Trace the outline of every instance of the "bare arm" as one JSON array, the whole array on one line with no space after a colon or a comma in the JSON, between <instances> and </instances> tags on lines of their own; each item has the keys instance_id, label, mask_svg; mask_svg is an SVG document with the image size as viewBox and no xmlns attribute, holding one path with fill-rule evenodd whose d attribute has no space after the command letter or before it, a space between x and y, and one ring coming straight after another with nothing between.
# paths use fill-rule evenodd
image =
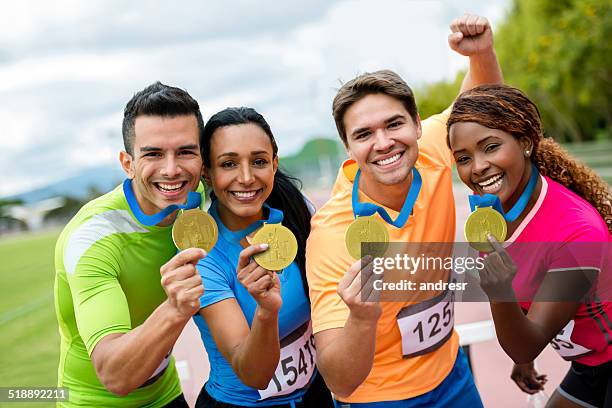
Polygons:
<instances>
[{"instance_id":1,"label":"bare arm","mask_svg":"<svg viewBox=\"0 0 612 408\"><path fill-rule=\"evenodd\" d=\"M333 393L341 397L348 397L366 379L373 365L376 335L376 321L360 321L349 316L344 328L326 330L315 334L315 342L317 349L317 365L327 384Z\"/></svg>"},{"instance_id":2,"label":"bare arm","mask_svg":"<svg viewBox=\"0 0 612 408\"><path fill-rule=\"evenodd\" d=\"M190 317L180 316L166 301L160 305L144 323L127 333L123 334L109 334L99 341L92 354L92 360L98 377L103 385L111 392L123 396L128 394L143 384L154 372L174 345L179 336Z\"/></svg>"},{"instance_id":3,"label":"bare arm","mask_svg":"<svg viewBox=\"0 0 612 408\"><path fill-rule=\"evenodd\" d=\"M541 285L527 315L525 315L515 299L512 283L517 270L515 263L505 249L490 235L489 240L495 251L484 259L485 268L480 272L481 285L491 300L490 304L499 343L516 364L529 363L538 356L544 348L574 316L580 304L579 300L589 291L591 281L581 270L548 273Z\"/></svg>"},{"instance_id":4,"label":"bare arm","mask_svg":"<svg viewBox=\"0 0 612 408\"><path fill-rule=\"evenodd\" d=\"M497 58L495 51L492 49L490 53L480 54L470 57L470 67L462 83L460 93L480 85L487 84L503 84L503 76Z\"/></svg>"},{"instance_id":5,"label":"bare arm","mask_svg":"<svg viewBox=\"0 0 612 408\"><path fill-rule=\"evenodd\" d=\"M487 19L476 15L465 14L459 18L452 20L450 27L452 32L449 36L449 46L454 50L460 54L469 57L469 69L462 83L460 93L482 84L498 84L503 83L503 76L497 58L494 47L492 30Z\"/></svg>"},{"instance_id":6,"label":"bare arm","mask_svg":"<svg viewBox=\"0 0 612 408\"><path fill-rule=\"evenodd\" d=\"M201 309L200 314L206 321L217 346L222 354L231 365L236 374L244 384L257 389L266 389L274 374L280 358L280 347L278 325L278 312L282 304L282 299L280 293L280 283L276 273L263 268L250 259L255 254L266 250L268 246L260 245L253 245L243 250L240 255L237 269L239 282L244 286L258 303L250 330L242 310L235 299L227 299Z\"/></svg>"},{"instance_id":7,"label":"bare arm","mask_svg":"<svg viewBox=\"0 0 612 408\"><path fill-rule=\"evenodd\" d=\"M108 390L119 395L126 395L143 384L151 376L173 346L188 321L199 308L199 298L205 292L201 280L194 265L206 254L202 250L194 248L179 253L161 268L162 284L168 296L167 300L160 305L143 324L124 334L110 334L101 339L96 345L91 355L93 364L99 379Z\"/></svg>"},{"instance_id":8,"label":"bare arm","mask_svg":"<svg viewBox=\"0 0 612 408\"><path fill-rule=\"evenodd\" d=\"M517 302L492 302L490 304L499 343L506 353L516 364L523 364L533 361L576 313L579 303L573 302L541 302L533 303L528 314L524 314Z\"/></svg>"},{"instance_id":9,"label":"bare arm","mask_svg":"<svg viewBox=\"0 0 612 408\"><path fill-rule=\"evenodd\" d=\"M317 350L317 365L328 386L333 393L341 397L348 397L365 380L372 368L375 351L377 322L382 312L381 307L372 288L376 275L372 273L372 265L368 264L361 274L362 260L353 263L338 285L338 293L350 309L349 316L343 328L326 330L315 334L315 342ZM362 276L367 281L362 287Z\"/></svg>"},{"instance_id":10,"label":"bare arm","mask_svg":"<svg viewBox=\"0 0 612 408\"><path fill-rule=\"evenodd\" d=\"M200 310L200 315L206 320L216 344L222 354L231 365L238 378L248 386L259 389L265 389L273 376L280 357L278 327L278 314L266 312L258 307L250 329L242 311L235 299L231 298L219 302Z\"/></svg>"}]
</instances>

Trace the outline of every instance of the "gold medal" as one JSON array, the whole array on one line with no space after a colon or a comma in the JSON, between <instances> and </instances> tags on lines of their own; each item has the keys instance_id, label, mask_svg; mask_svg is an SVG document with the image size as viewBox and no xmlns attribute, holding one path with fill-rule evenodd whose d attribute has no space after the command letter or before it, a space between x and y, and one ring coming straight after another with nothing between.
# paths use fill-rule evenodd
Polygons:
<instances>
[{"instance_id":1,"label":"gold medal","mask_svg":"<svg viewBox=\"0 0 612 408\"><path fill-rule=\"evenodd\" d=\"M195 247L203 249L209 252L214 246L217 240L218 234L218 229L215 220L206 212L196 208L187 210L180 214L174 223L172 230L172 237L175 245L179 250L183 250Z\"/></svg>"},{"instance_id":2,"label":"gold medal","mask_svg":"<svg viewBox=\"0 0 612 408\"><path fill-rule=\"evenodd\" d=\"M298 246L296 238L291 230L279 223L265 224L254 236L251 242L252 245L266 244L270 245L266 251L256 254L253 258L260 266L271 271L281 271L290 265L296 257Z\"/></svg>"},{"instance_id":3,"label":"gold medal","mask_svg":"<svg viewBox=\"0 0 612 408\"><path fill-rule=\"evenodd\" d=\"M361 259L362 243L367 254L377 257L383 256L387 249L389 240L389 234L385 225L373 216L361 216L351 223L346 232L345 237L345 242L348 252L355 259Z\"/></svg>"},{"instance_id":4,"label":"gold medal","mask_svg":"<svg viewBox=\"0 0 612 408\"><path fill-rule=\"evenodd\" d=\"M466 239L473 248L481 252L492 252L493 248L488 241L487 236L490 232L499 242L505 242L507 231L507 224L502 214L490 207L477 207L475 211L471 213L465 223L464 232Z\"/></svg>"}]
</instances>

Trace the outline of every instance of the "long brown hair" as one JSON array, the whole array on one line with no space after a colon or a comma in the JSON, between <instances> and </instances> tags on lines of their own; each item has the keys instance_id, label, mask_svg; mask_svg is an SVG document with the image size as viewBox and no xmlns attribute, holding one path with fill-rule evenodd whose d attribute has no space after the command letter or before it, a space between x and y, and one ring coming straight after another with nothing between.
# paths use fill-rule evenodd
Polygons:
<instances>
[{"instance_id":1,"label":"long brown hair","mask_svg":"<svg viewBox=\"0 0 612 408\"><path fill-rule=\"evenodd\" d=\"M518 139L524 136L528 137L533 145L531 159L541 174L547 176L563 185L585 199L599 211L608 226L608 230L612 233L612 191L609 185L590 168L575 159L553 139L544 137L539 111L533 102L520 90L506 85L483 85L462 93L455 102L447 124L447 131L456 122L475 122L488 128L503 130Z\"/></svg>"}]
</instances>

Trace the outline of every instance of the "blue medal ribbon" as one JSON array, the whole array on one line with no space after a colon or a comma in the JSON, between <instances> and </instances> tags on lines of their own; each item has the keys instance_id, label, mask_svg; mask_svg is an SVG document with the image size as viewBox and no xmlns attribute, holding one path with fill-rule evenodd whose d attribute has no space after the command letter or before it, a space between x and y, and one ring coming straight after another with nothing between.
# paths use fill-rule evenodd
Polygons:
<instances>
[{"instance_id":1,"label":"blue medal ribbon","mask_svg":"<svg viewBox=\"0 0 612 408\"><path fill-rule=\"evenodd\" d=\"M277 209L273 208L266 204L262 205L269 210L268 220L261 220L262 223L269 224L275 224L280 223L282 222L284 218L284 214L282 210Z\"/></svg>"},{"instance_id":2,"label":"blue medal ribbon","mask_svg":"<svg viewBox=\"0 0 612 408\"><path fill-rule=\"evenodd\" d=\"M530 198L535 188L539 174L536 166L532 164L532 172L528 183L518 200L508 213L504 212L500 199L497 195L489 194L485 194L482 196L475 194L469 196L469 203L472 212L476 210L476 207L491 207L504 216L505 220L509 223L513 222L519 217L526 207Z\"/></svg>"},{"instance_id":3,"label":"blue medal ribbon","mask_svg":"<svg viewBox=\"0 0 612 408\"><path fill-rule=\"evenodd\" d=\"M264 220L259 220L254 222L244 229L239 231L231 231L224 226L219 217L217 207L217 200L213 200L211 205L210 212L218 223L218 224L225 234L233 240L239 241L265 224L274 224L281 223L284 218L284 214L282 210L275 209L264 203L263 207L269 210L268 218Z\"/></svg>"},{"instance_id":4,"label":"blue medal ribbon","mask_svg":"<svg viewBox=\"0 0 612 408\"><path fill-rule=\"evenodd\" d=\"M201 194L196 192L189 192L186 204L182 205L174 204L170 205L159 212L155 214L149 215L145 214L141 209L138 203L132 188L132 179L126 179L123 183L123 191L130 208L137 220L142 224L146 226L154 226L160 223L170 214L179 209L186 210L192 209L200 206L201 202Z\"/></svg>"},{"instance_id":5,"label":"blue medal ribbon","mask_svg":"<svg viewBox=\"0 0 612 408\"><path fill-rule=\"evenodd\" d=\"M380 206L372 203L360 203L358 200L358 187L360 175L360 170L357 171L353 184L352 195L352 206L355 219L359 216L370 216L377 213L388 223L398 228L402 228L406 223L412 211L414 205L419 195L422 183L422 178L415 166L412 169L413 180L406 198L399 214L395 220L392 220L386 210Z\"/></svg>"}]
</instances>

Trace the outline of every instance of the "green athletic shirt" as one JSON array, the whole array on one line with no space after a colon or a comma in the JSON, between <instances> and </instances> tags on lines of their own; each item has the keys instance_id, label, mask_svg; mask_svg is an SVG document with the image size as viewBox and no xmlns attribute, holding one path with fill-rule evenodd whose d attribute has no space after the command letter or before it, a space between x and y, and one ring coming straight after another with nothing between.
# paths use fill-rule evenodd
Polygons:
<instances>
[{"instance_id":1,"label":"green athletic shirt","mask_svg":"<svg viewBox=\"0 0 612 408\"><path fill-rule=\"evenodd\" d=\"M61 339L60 358L58 372L58 386L69 388L69 402L57 406L88 406L161 407L182 394L179 381L172 357L163 375L150 385L138 388L123 398L111 393L99 381L90 357L97 343L105 336L112 333L125 333L142 324L167 297L160 283L160 269L176 252L171 235L171 227L148 227L139 223L130 209L121 185L112 191L86 204L65 227L58 240L55 253L55 306Z\"/></svg>"}]
</instances>

